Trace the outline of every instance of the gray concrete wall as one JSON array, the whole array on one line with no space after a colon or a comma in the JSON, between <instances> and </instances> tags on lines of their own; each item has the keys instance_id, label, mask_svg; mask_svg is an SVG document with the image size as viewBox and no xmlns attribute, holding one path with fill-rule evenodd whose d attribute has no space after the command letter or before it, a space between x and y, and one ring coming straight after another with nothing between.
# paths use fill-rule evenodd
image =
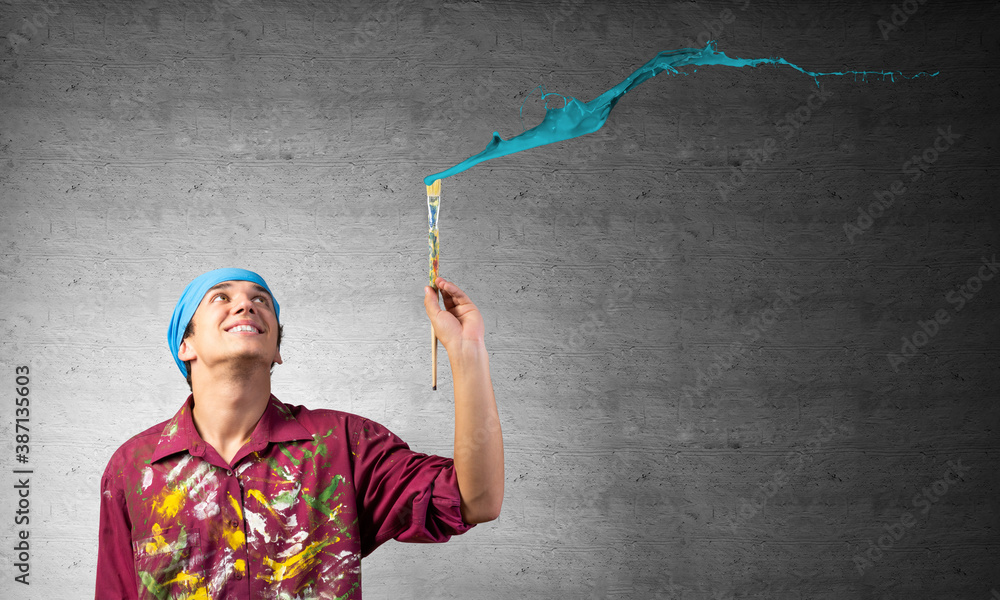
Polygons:
<instances>
[{"instance_id":1,"label":"gray concrete wall","mask_svg":"<svg viewBox=\"0 0 1000 600\"><path fill-rule=\"evenodd\" d=\"M167 319L184 284L211 267L244 266L264 274L283 306L285 364L275 369L274 392L286 402L354 411L380 421L423 452L451 454L452 384L443 355L440 391L430 391L429 326L421 302L427 267L424 177L481 150L494 130L507 137L519 131L518 107L537 85L588 101L658 53L714 37L731 57L780 56L812 70L941 71L935 79L824 78L820 97L812 80L788 68L700 68L680 76L660 75L625 97L598 133L480 165L443 183L440 272L465 288L486 316L491 365L505 436L508 483L502 517L446 544L432 547L389 543L364 562L365 598L987 599L998 596L998 317L1000 279L980 266L998 253L998 12L994 2L904 2L892 30L893 3L687 2L351 2L6 0L0 7L0 268L2 275L0 486L0 596L14 600L91 598L97 538L99 476L113 450L131 435L173 414L188 392L164 344ZM14 583L15 489L14 389L19 365L30 366L31 586ZM907 190L881 206L871 204L898 179ZM541 115L537 90L524 108L529 126ZM903 166L914 156L926 157L920 178ZM916 342L911 356L902 356L903 338Z\"/></svg>"}]
</instances>

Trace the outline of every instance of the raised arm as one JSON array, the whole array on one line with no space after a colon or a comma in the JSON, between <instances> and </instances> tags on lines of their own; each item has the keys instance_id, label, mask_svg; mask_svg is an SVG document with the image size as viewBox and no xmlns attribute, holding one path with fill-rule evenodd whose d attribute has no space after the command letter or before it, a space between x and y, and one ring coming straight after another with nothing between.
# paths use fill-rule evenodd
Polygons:
<instances>
[{"instance_id":1,"label":"raised arm","mask_svg":"<svg viewBox=\"0 0 1000 600\"><path fill-rule=\"evenodd\" d=\"M488 355L484 341L485 329L482 315L466 294L454 284L440 277L435 281L444 303L444 311L440 307L433 287L425 286L425 308L440 342L445 346L453 375L455 402L454 464L460 492L462 517L469 524L495 520L500 514L504 491L504 466L502 434L489 369Z\"/></svg>"}]
</instances>

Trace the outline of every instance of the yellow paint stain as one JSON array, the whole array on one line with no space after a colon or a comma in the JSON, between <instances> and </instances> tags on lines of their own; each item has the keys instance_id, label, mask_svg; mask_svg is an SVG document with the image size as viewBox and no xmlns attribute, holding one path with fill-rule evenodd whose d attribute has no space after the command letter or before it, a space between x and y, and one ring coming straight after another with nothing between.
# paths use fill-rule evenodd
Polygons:
<instances>
[{"instance_id":1,"label":"yellow paint stain","mask_svg":"<svg viewBox=\"0 0 1000 600\"><path fill-rule=\"evenodd\" d=\"M184 597L184 600L213 600L209 595L206 587L203 586L199 588L192 593Z\"/></svg>"},{"instance_id":2,"label":"yellow paint stain","mask_svg":"<svg viewBox=\"0 0 1000 600\"><path fill-rule=\"evenodd\" d=\"M186 501L187 491L186 486L182 485L171 491L165 490L161 493L158 499L154 501L155 510L166 519L171 519L176 516Z\"/></svg>"},{"instance_id":3,"label":"yellow paint stain","mask_svg":"<svg viewBox=\"0 0 1000 600\"><path fill-rule=\"evenodd\" d=\"M270 576L260 574L256 577L272 583L295 577L318 562L316 555L324 548L338 540L319 540L312 543L300 552L283 561L277 561L267 557L263 557L264 566L273 570Z\"/></svg>"},{"instance_id":4,"label":"yellow paint stain","mask_svg":"<svg viewBox=\"0 0 1000 600\"><path fill-rule=\"evenodd\" d=\"M190 587L201 583L203 579L202 577L185 571L180 571L173 579L166 581L163 585L178 583Z\"/></svg>"},{"instance_id":5,"label":"yellow paint stain","mask_svg":"<svg viewBox=\"0 0 1000 600\"><path fill-rule=\"evenodd\" d=\"M263 494L260 490L252 489L247 492L249 496L254 498L272 514L275 518L282 519L281 515L270 505Z\"/></svg>"},{"instance_id":6,"label":"yellow paint stain","mask_svg":"<svg viewBox=\"0 0 1000 600\"><path fill-rule=\"evenodd\" d=\"M240 503L230 494L228 494L229 499L230 503L235 511L238 519L242 521L243 517Z\"/></svg>"},{"instance_id":7,"label":"yellow paint stain","mask_svg":"<svg viewBox=\"0 0 1000 600\"><path fill-rule=\"evenodd\" d=\"M257 500L263 505L269 508L270 507L265 497L261 491L256 489L251 489L246 493Z\"/></svg>"},{"instance_id":8,"label":"yellow paint stain","mask_svg":"<svg viewBox=\"0 0 1000 600\"><path fill-rule=\"evenodd\" d=\"M237 559L234 563L235 570L238 574L245 575L246 573L246 565L244 559Z\"/></svg>"},{"instance_id":9,"label":"yellow paint stain","mask_svg":"<svg viewBox=\"0 0 1000 600\"><path fill-rule=\"evenodd\" d=\"M158 524L153 524L152 529L153 541L147 542L144 548L147 555L170 550L170 546L166 541L162 535L162 527Z\"/></svg>"},{"instance_id":10,"label":"yellow paint stain","mask_svg":"<svg viewBox=\"0 0 1000 600\"><path fill-rule=\"evenodd\" d=\"M234 550L238 549L245 544L245 533L241 530L234 530L223 533L230 547Z\"/></svg>"},{"instance_id":11,"label":"yellow paint stain","mask_svg":"<svg viewBox=\"0 0 1000 600\"><path fill-rule=\"evenodd\" d=\"M235 550L243 546L246 540L245 534L241 529L225 530L224 528L223 534L231 548ZM228 496L230 503L237 515L238 521L242 522L243 518L240 503L230 493Z\"/></svg>"},{"instance_id":12,"label":"yellow paint stain","mask_svg":"<svg viewBox=\"0 0 1000 600\"><path fill-rule=\"evenodd\" d=\"M174 583L180 584L186 587L191 588L198 586L193 592L187 593L182 596L172 596L172 598L178 598L178 600L212 600L208 593L207 587L203 585L204 579L202 576L189 573L185 571L181 571L171 580L164 582L164 586Z\"/></svg>"}]
</instances>

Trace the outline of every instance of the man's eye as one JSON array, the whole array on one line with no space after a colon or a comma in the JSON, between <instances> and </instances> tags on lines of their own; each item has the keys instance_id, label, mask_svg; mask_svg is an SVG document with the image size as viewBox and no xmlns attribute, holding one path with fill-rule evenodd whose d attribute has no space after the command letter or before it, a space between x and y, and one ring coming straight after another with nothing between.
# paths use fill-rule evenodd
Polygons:
<instances>
[{"instance_id":1,"label":"man's eye","mask_svg":"<svg viewBox=\"0 0 1000 600\"><path fill-rule=\"evenodd\" d=\"M265 304L267 304L267 303L266 299L260 296L256 297L253 300L260 301Z\"/></svg>"},{"instance_id":2,"label":"man's eye","mask_svg":"<svg viewBox=\"0 0 1000 600\"><path fill-rule=\"evenodd\" d=\"M217 299L221 298L225 298L225 295L220 293L215 295L214 295L211 300L211 301L215 301Z\"/></svg>"}]
</instances>

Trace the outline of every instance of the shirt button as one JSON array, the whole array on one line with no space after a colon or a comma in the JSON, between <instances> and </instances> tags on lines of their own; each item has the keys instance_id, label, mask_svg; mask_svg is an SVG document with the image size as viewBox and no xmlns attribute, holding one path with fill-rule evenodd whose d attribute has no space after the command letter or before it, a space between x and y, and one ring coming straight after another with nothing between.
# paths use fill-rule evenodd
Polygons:
<instances>
[{"instance_id":1,"label":"shirt button","mask_svg":"<svg viewBox=\"0 0 1000 600\"><path fill-rule=\"evenodd\" d=\"M230 520L229 524L230 528L235 529L239 526L239 521L235 520Z\"/></svg>"},{"instance_id":2,"label":"shirt button","mask_svg":"<svg viewBox=\"0 0 1000 600\"><path fill-rule=\"evenodd\" d=\"M240 580L243 578L243 574L238 572L235 574L235 578L236 580Z\"/></svg>"},{"instance_id":3,"label":"shirt button","mask_svg":"<svg viewBox=\"0 0 1000 600\"><path fill-rule=\"evenodd\" d=\"M227 470L227 472L226 472L228 476L233 476L234 474L232 470Z\"/></svg>"}]
</instances>

